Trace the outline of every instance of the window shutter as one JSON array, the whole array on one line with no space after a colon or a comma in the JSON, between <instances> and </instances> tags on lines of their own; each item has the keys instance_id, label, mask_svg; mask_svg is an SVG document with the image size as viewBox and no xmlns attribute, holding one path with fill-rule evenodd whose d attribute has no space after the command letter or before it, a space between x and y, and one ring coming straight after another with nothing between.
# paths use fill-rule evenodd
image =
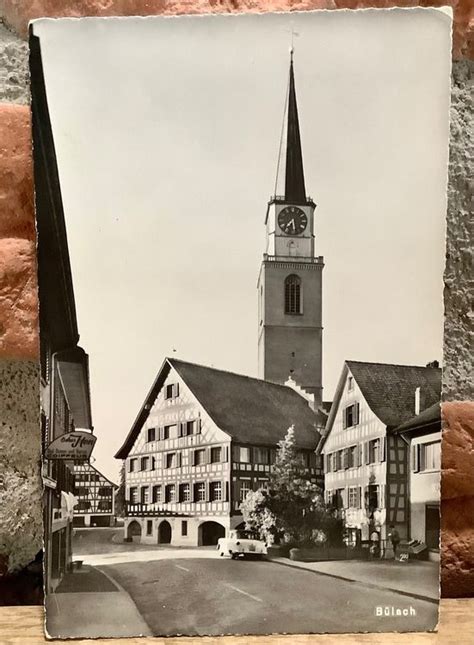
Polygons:
<instances>
[{"instance_id":1,"label":"window shutter","mask_svg":"<svg viewBox=\"0 0 474 645\"><path fill-rule=\"evenodd\" d=\"M365 464L369 464L370 462L370 442L365 442L364 444L365 460Z\"/></svg>"},{"instance_id":2,"label":"window shutter","mask_svg":"<svg viewBox=\"0 0 474 645\"><path fill-rule=\"evenodd\" d=\"M349 450L348 448L344 448L343 451L343 468L346 469L348 468L349 464Z\"/></svg>"},{"instance_id":3,"label":"window shutter","mask_svg":"<svg viewBox=\"0 0 474 645\"><path fill-rule=\"evenodd\" d=\"M362 455L363 451L362 450L363 446L360 442L357 446L356 453L356 462L357 460L356 466L358 467L362 465L363 463L362 459Z\"/></svg>"},{"instance_id":4,"label":"window shutter","mask_svg":"<svg viewBox=\"0 0 474 645\"><path fill-rule=\"evenodd\" d=\"M359 423L359 414L360 406L358 402L354 404L354 425L358 425Z\"/></svg>"},{"instance_id":5,"label":"window shutter","mask_svg":"<svg viewBox=\"0 0 474 645\"><path fill-rule=\"evenodd\" d=\"M196 433L197 434L201 434L201 418L197 418L195 423Z\"/></svg>"},{"instance_id":6,"label":"window shutter","mask_svg":"<svg viewBox=\"0 0 474 645\"><path fill-rule=\"evenodd\" d=\"M357 490L357 495L356 504L358 509L361 508L361 503L362 489L359 485L356 490Z\"/></svg>"},{"instance_id":7,"label":"window shutter","mask_svg":"<svg viewBox=\"0 0 474 645\"><path fill-rule=\"evenodd\" d=\"M159 427L158 430L158 438L159 440L163 440L164 436L164 429L163 427Z\"/></svg>"},{"instance_id":8,"label":"window shutter","mask_svg":"<svg viewBox=\"0 0 474 645\"><path fill-rule=\"evenodd\" d=\"M386 460L386 437L382 437L380 441L380 461L382 462Z\"/></svg>"},{"instance_id":9,"label":"window shutter","mask_svg":"<svg viewBox=\"0 0 474 645\"><path fill-rule=\"evenodd\" d=\"M379 488L379 507L381 508L385 508L385 485L381 484Z\"/></svg>"},{"instance_id":10,"label":"window shutter","mask_svg":"<svg viewBox=\"0 0 474 645\"><path fill-rule=\"evenodd\" d=\"M229 493L228 486L228 482L226 481L222 481L223 496L223 500L227 502L228 500L229 495L227 494Z\"/></svg>"},{"instance_id":11,"label":"window shutter","mask_svg":"<svg viewBox=\"0 0 474 645\"><path fill-rule=\"evenodd\" d=\"M224 461L227 462L229 461L229 446L225 445L223 449L224 451Z\"/></svg>"},{"instance_id":12,"label":"window shutter","mask_svg":"<svg viewBox=\"0 0 474 645\"><path fill-rule=\"evenodd\" d=\"M207 481L205 483L205 501L208 502L210 501L210 483L211 482Z\"/></svg>"},{"instance_id":13,"label":"window shutter","mask_svg":"<svg viewBox=\"0 0 474 645\"><path fill-rule=\"evenodd\" d=\"M177 467L181 467L182 463L182 454L181 452L177 452L176 457Z\"/></svg>"},{"instance_id":14,"label":"window shutter","mask_svg":"<svg viewBox=\"0 0 474 645\"><path fill-rule=\"evenodd\" d=\"M179 422L178 421L177 428L177 437L179 438L183 436L183 423Z\"/></svg>"},{"instance_id":15,"label":"window shutter","mask_svg":"<svg viewBox=\"0 0 474 645\"><path fill-rule=\"evenodd\" d=\"M347 427L347 409L343 409L342 411L342 415L343 429L346 429Z\"/></svg>"},{"instance_id":16,"label":"window shutter","mask_svg":"<svg viewBox=\"0 0 474 645\"><path fill-rule=\"evenodd\" d=\"M173 389L173 395L175 398L179 396L179 383L175 383Z\"/></svg>"},{"instance_id":17,"label":"window shutter","mask_svg":"<svg viewBox=\"0 0 474 645\"><path fill-rule=\"evenodd\" d=\"M412 468L413 472L419 472L420 468L419 451L419 444L413 446L412 453L413 461Z\"/></svg>"}]
</instances>

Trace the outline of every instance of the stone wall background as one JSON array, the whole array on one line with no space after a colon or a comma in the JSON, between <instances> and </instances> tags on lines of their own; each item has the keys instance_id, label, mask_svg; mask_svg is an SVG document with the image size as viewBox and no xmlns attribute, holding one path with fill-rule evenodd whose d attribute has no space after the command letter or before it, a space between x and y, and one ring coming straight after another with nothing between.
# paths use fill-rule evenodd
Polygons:
<instances>
[{"instance_id":1,"label":"stone wall background","mask_svg":"<svg viewBox=\"0 0 474 645\"><path fill-rule=\"evenodd\" d=\"M444 294L445 316L443 394L442 521L441 584L443 597L474 596L474 409L472 381L473 368L472 273L473 242L470 224L472 188L470 179L473 157L473 111L472 84L474 51L472 40L474 18L471 0L377 2L350 0L158 0L0 0L0 413L0 591L9 590L11 604L32 604L41 602L41 590L38 584L38 566L31 564L42 545L41 503L42 487L40 471L41 443L39 423L38 317L29 96L26 37L28 21L37 17L134 15L320 9L405 6L453 6L454 12L451 124L447 225L447 245Z\"/></svg>"}]
</instances>

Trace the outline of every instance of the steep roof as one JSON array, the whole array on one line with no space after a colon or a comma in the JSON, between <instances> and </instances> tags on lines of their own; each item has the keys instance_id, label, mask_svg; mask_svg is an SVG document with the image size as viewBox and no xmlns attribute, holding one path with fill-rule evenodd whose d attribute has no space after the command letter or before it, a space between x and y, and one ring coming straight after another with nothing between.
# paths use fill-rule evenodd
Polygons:
<instances>
[{"instance_id":1,"label":"steep roof","mask_svg":"<svg viewBox=\"0 0 474 645\"><path fill-rule=\"evenodd\" d=\"M440 402L437 402L402 424L396 428L396 433L408 433L421 431L424 429L432 428L435 426L441 426L441 411Z\"/></svg>"},{"instance_id":2,"label":"steep roof","mask_svg":"<svg viewBox=\"0 0 474 645\"><path fill-rule=\"evenodd\" d=\"M299 122L296 95L294 74L293 53L291 55L289 84L288 101L286 151L285 186L285 199L290 202L299 203L306 203L306 196L302 152Z\"/></svg>"},{"instance_id":3,"label":"steep roof","mask_svg":"<svg viewBox=\"0 0 474 645\"><path fill-rule=\"evenodd\" d=\"M369 406L376 416L386 425L391 428L396 427L412 418L414 414L415 390L420 386L421 404L421 410L425 409L440 401L441 393L441 369L434 367L372 363L353 361L345 361L348 366Z\"/></svg>"},{"instance_id":4,"label":"steep roof","mask_svg":"<svg viewBox=\"0 0 474 645\"><path fill-rule=\"evenodd\" d=\"M436 367L401 365L365 362L347 360L344 364L334 397L333 403L323 436L317 448L317 452L321 451L331 431L349 370L355 379L368 405L374 414L391 430L413 418L415 410L415 390L420 386L420 402L422 411L429 407L439 404L441 396L441 369Z\"/></svg>"},{"instance_id":5,"label":"steep roof","mask_svg":"<svg viewBox=\"0 0 474 645\"><path fill-rule=\"evenodd\" d=\"M123 445L115 456L122 459L127 456L147 417L150 409L172 366L212 419L221 430L227 433L236 441L258 445L272 445L282 439L291 425L295 425L295 440L298 447L314 449L319 441L320 435L316 429L318 422L317 416L302 397L289 387L234 373L187 362L167 357Z\"/></svg>"}]
</instances>

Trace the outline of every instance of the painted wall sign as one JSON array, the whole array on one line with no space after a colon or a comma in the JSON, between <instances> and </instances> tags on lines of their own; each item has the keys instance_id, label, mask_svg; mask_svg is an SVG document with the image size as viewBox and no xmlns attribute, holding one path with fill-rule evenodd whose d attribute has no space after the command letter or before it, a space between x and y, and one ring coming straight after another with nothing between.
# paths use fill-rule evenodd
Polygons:
<instances>
[{"instance_id":1,"label":"painted wall sign","mask_svg":"<svg viewBox=\"0 0 474 645\"><path fill-rule=\"evenodd\" d=\"M91 454L97 438L89 432L81 431L73 431L57 437L46 449L45 458L55 460L88 460Z\"/></svg>"}]
</instances>

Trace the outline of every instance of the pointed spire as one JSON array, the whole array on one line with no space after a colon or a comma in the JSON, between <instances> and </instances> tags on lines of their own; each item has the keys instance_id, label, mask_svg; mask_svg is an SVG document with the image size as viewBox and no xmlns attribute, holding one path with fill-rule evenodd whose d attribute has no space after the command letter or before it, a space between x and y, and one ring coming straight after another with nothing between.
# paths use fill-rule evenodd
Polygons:
<instances>
[{"instance_id":1,"label":"pointed spire","mask_svg":"<svg viewBox=\"0 0 474 645\"><path fill-rule=\"evenodd\" d=\"M298 114L296 97L294 73L293 60L293 45L290 50L290 72L288 101L286 155L285 184L285 200L291 202L298 203L302 203L306 202L306 196L301 143Z\"/></svg>"}]
</instances>

